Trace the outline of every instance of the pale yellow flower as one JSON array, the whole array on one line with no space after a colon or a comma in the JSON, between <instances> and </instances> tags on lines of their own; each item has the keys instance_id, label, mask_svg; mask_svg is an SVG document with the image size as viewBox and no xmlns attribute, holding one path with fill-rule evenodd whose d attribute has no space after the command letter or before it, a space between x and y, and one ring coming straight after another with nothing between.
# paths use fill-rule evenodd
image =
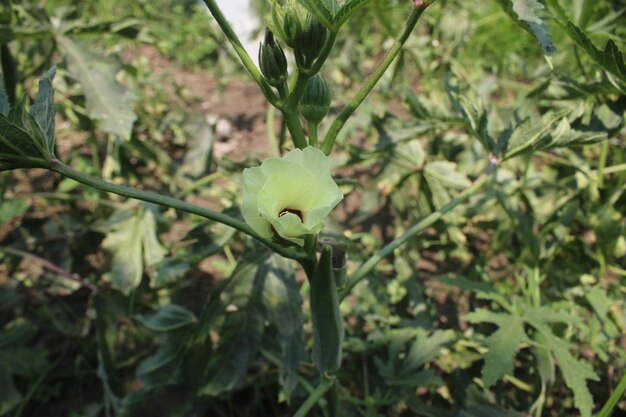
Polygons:
<instances>
[{"instance_id":1,"label":"pale yellow flower","mask_svg":"<svg viewBox=\"0 0 626 417\"><path fill-rule=\"evenodd\" d=\"M279 158L268 158L258 167L244 169L243 175L243 190L242 213L245 220L252 229L262 237L268 239L277 234L281 237L303 247L305 235L313 235L319 233L323 220L342 199L342 194L330 173L330 160L319 148L309 147L302 150L296 149Z\"/></svg>"}]
</instances>

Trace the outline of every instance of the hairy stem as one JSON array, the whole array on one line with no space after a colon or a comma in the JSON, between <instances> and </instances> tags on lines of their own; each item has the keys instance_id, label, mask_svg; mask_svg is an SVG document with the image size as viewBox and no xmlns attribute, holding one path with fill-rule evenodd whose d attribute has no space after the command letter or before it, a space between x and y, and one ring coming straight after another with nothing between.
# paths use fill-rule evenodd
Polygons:
<instances>
[{"instance_id":1,"label":"hairy stem","mask_svg":"<svg viewBox=\"0 0 626 417\"><path fill-rule=\"evenodd\" d=\"M242 45L239 39L217 5L215 0L204 0L205 3L219 26L235 50L239 58L249 74L259 86L261 90L269 102L273 104L277 103L277 96L260 72Z\"/></svg>"},{"instance_id":2,"label":"hairy stem","mask_svg":"<svg viewBox=\"0 0 626 417\"><path fill-rule=\"evenodd\" d=\"M330 379L324 376L323 376L321 381L319 385L310 395L307 399L301 406L294 415L294 417L305 417L310 410L325 394L335 383L335 379Z\"/></svg>"},{"instance_id":3,"label":"hairy stem","mask_svg":"<svg viewBox=\"0 0 626 417\"><path fill-rule=\"evenodd\" d=\"M325 137L322 149L326 154L330 154L337 136L346 122L375 86L396 57L406 42L423 12L434 1L423 2L420 6L414 8L405 24L403 32L396 40L384 58L372 74L368 78L352 100L347 104L334 121L328 131Z\"/></svg>"},{"instance_id":4,"label":"hairy stem","mask_svg":"<svg viewBox=\"0 0 626 417\"><path fill-rule=\"evenodd\" d=\"M268 240L262 238L258 235L244 222L230 216L185 202L171 197L165 196L152 192L140 190L120 185L113 184L100 179L79 172L64 164L55 158L51 163L50 169L64 176L106 192L112 193L135 199L173 208L179 210L198 215L205 218L222 223L242 232L256 239L274 251L286 257L298 260L305 257L298 248L287 248Z\"/></svg>"}]
</instances>

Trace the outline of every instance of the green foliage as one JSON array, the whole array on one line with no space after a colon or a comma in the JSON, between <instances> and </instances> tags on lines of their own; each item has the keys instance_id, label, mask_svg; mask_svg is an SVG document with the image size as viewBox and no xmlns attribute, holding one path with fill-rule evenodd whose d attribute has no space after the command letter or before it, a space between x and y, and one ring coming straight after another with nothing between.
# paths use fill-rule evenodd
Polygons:
<instances>
[{"instance_id":1,"label":"green foliage","mask_svg":"<svg viewBox=\"0 0 626 417\"><path fill-rule=\"evenodd\" d=\"M67 61L69 72L80 84L84 90L87 115L98 122L102 130L125 139L130 139L132 129L136 116L131 107L133 96L132 92L118 82L115 77L119 69L119 65L114 58L108 60L91 52L83 46L66 36L58 38L58 43L61 52Z\"/></svg>"},{"instance_id":2,"label":"green foliage","mask_svg":"<svg viewBox=\"0 0 626 417\"><path fill-rule=\"evenodd\" d=\"M270 102L295 117L268 126L269 148L259 126L264 106L250 114L252 85L223 75L229 35L215 34L216 22L192 2L47 2L0 2L3 77L0 81L0 166L0 178L0 415L92 416L289 415L326 415L373 416L483 417L488 416L607 415L609 408L623 409L626 322L624 294L626 244L624 114L623 10L613 2L504 0L471 3L454 0L431 3L401 50L372 90L363 90L405 26L415 2L392 0L299 1L297 9L312 14L326 26L333 46L321 71L333 98L329 110L313 120L323 135L350 109L330 155L334 177L346 197L325 221L315 258L310 238L299 252L280 239L260 241L291 259L254 244L240 216L242 170L293 148L287 131L303 124L294 91L304 94L311 74L291 72L283 93L268 86ZM90 183L102 191L44 170L12 170L59 163L78 174L106 178ZM166 207L123 200L101 190L152 191ZM283 38L283 1L264 2L270 25ZM192 95L214 83L224 94L222 101ZM245 91L245 103L233 102L232 91ZM173 80L200 80L187 87L169 82ZM155 66L143 53L155 54L162 52ZM233 131L224 135L223 121L230 120ZM162 64L176 76L158 73ZM272 109L266 120L282 117ZM207 111L220 120L207 122Z\"/></svg>"}]
</instances>

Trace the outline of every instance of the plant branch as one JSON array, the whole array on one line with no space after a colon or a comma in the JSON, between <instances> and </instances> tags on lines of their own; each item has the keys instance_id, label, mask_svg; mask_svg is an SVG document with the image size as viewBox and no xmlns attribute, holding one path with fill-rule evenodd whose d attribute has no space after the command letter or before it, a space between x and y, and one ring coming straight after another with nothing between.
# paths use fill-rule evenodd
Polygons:
<instances>
[{"instance_id":1,"label":"plant branch","mask_svg":"<svg viewBox=\"0 0 626 417\"><path fill-rule=\"evenodd\" d=\"M140 190L120 185L113 184L98 178L93 177L79 172L64 164L57 159L53 159L50 164L50 169L62 175L84 184L91 186L100 190L147 202L169 207L197 215L227 225L256 239L274 251L285 257L298 260L305 257L300 248L284 247L269 240L264 239L257 234L244 222L230 216L185 202L171 197L165 196L152 192Z\"/></svg>"},{"instance_id":2,"label":"plant branch","mask_svg":"<svg viewBox=\"0 0 626 417\"><path fill-rule=\"evenodd\" d=\"M331 151L337 136L346 122L375 86L396 57L406 42L423 12L434 1L422 2L420 6L416 6L413 10L405 24L404 29L400 36L396 40L384 58L375 70L367 79L355 96L344 108L336 118L329 129L326 135L321 149L328 155Z\"/></svg>"},{"instance_id":3,"label":"plant branch","mask_svg":"<svg viewBox=\"0 0 626 417\"><path fill-rule=\"evenodd\" d=\"M0 248L0 252L4 252L4 253L18 256L23 258L27 258L39 264L44 268L58 275L76 282L95 293L98 291L97 287L78 275L79 274L72 273L60 267L45 259L31 253L24 251L8 247Z\"/></svg>"},{"instance_id":4,"label":"plant branch","mask_svg":"<svg viewBox=\"0 0 626 417\"><path fill-rule=\"evenodd\" d=\"M626 372L622 377L618 385L604 405L596 417L609 417L613 411L614 411L615 407L626 391Z\"/></svg>"},{"instance_id":5,"label":"plant branch","mask_svg":"<svg viewBox=\"0 0 626 417\"><path fill-rule=\"evenodd\" d=\"M493 165L490 165L487 172L483 173L469 188L452 200L411 227L402 235L395 239L379 250L356 270L348 281L345 288L338 294L342 300L360 281L364 279L377 264L396 249L408 241L414 236L433 224L461 203L468 199L487 183L490 177L490 169Z\"/></svg>"},{"instance_id":6,"label":"plant branch","mask_svg":"<svg viewBox=\"0 0 626 417\"><path fill-rule=\"evenodd\" d=\"M305 417L310 410L324 395L335 383L335 379L331 379L326 377L327 376L322 376L322 379L319 385L310 395L307 399L300 407L294 415L294 417Z\"/></svg>"},{"instance_id":7,"label":"plant branch","mask_svg":"<svg viewBox=\"0 0 626 417\"><path fill-rule=\"evenodd\" d=\"M275 93L267 82L250 57L241 43L239 39L217 5L215 0L204 0L204 1L214 18L233 47L239 58L249 74L259 86L262 92L270 103L276 105L278 99Z\"/></svg>"}]
</instances>

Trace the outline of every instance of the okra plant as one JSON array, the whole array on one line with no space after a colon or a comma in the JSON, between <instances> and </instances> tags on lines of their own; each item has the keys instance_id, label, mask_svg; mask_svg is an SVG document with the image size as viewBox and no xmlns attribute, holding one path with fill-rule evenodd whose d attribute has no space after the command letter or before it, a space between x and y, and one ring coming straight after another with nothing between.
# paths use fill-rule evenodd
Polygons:
<instances>
[{"instance_id":1,"label":"okra plant","mask_svg":"<svg viewBox=\"0 0 626 417\"><path fill-rule=\"evenodd\" d=\"M324 75L325 66L342 28L356 12L367 4L367 0L351 0L340 3L336 0L300 0L270 1L265 30L257 62L246 52L215 0L205 0L206 5L250 77L254 80L269 103L280 112L290 140L280 144L281 157L269 157L258 166L246 168L242 173L240 217L207 209L176 198L120 185L87 175L68 166L55 156L55 105L52 85L55 74L54 68L40 81L37 96L29 108L25 100L11 102L5 90L0 90L0 170L43 168L100 190L194 214L230 227L248 236L282 257L295 261L291 265L302 269L307 276L312 330L311 359L318 375L316 387L311 387L309 396L297 409L295 417L303 417L315 406L321 407L328 416L340 415L340 372L343 358L344 322L340 308L341 302L381 261L467 200L475 197L491 183L503 162L535 151L598 142L608 139L609 135L581 129L571 129L567 121L567 111L548 112L537 125L520 124L499 136L493 135L487 128L486 115L461 96L453 97L465 127L482 145L481 173L466 188L382 247L360 265L349 270L346 249L340 241L320 236L326 219L344 197L333 176L331 158L339 132L389 69L414 30L421 16L436 0L406 0L407 18L403 28L371 74L364 75L360 88L351 100L341 104L339 112L331 112L332 90ZM626 92L626 71L621 61L610 62L599 58L617 91ZM587 390L579 385L574 387L575 405L585 417L591 414ZM519 19L521 26L535 34L547 52L550 48L538 32L538 25L528 19ZM538 317L526 322L545 338L553 337ZM569 29L571 36L584 40L584 36L573 24ZM471 318L477 322L494 320L476 315ZM582 380L597 378L590 371ZM621 53L606 51L621 59ZM588 49L597 55L592 45Z\"/></svg>"}]
</instances>

